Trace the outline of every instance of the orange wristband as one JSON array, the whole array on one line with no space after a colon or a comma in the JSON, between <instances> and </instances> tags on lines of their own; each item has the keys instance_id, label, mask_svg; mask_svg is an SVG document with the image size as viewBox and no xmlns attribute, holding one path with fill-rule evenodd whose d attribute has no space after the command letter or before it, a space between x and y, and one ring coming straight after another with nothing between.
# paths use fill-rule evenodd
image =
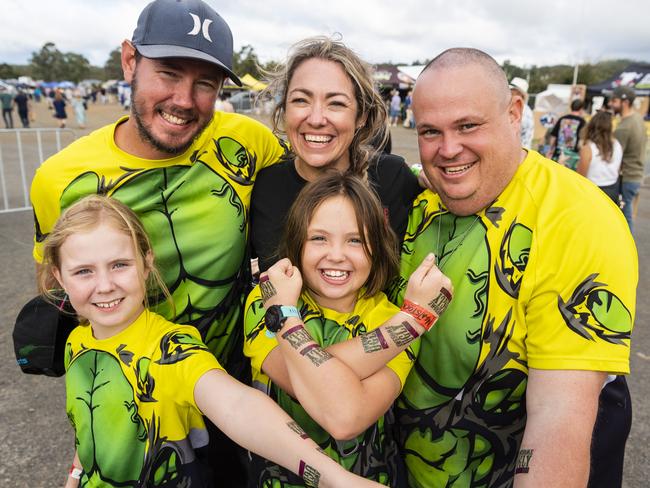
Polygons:
<instances>
[{"instance_id":1,"label":"orange wristband","mask_svg":"<svg viewBox=\"0 0 650 488\"><path fill-rule=\"evenodd\" d=\"M439 317L435 313L407 299L405 299L400 310L414 318L416 322L428 331L429 331Z\"/></svg>"}]
</instances>

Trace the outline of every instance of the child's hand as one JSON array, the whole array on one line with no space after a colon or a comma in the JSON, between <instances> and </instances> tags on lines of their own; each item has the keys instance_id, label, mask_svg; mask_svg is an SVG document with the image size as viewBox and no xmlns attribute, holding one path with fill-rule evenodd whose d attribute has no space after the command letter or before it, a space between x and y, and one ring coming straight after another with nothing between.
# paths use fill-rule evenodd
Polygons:
<instances>
[{"instance_id":1,"label":"child's hand","mask_svg":"<svg viewBox=\"0 0 650 488\"><path fill-rule=\"evenodd\" d=\"M435 264L435 257L431 252L412 274L408 282L405 295L405 299L432 310L439 317L445 310L453 295L453 286L449 278L442 273Z\"/></svg>"},{"instance_id":2,"label":"child's hand","mask_svg":"<svg viewBox=\"0 0 650 488\"><path fill-rule=\"evenodd\" d=\"M300 272L297 267L293 266L289 259L285 258L279 261L269 268L266 273L262 273L260 277L260 285L262 292L263 307L267 308L272 305L283 305L294 306L297 304L302 288L302 280Z\"/></svg>"}]
</instances>

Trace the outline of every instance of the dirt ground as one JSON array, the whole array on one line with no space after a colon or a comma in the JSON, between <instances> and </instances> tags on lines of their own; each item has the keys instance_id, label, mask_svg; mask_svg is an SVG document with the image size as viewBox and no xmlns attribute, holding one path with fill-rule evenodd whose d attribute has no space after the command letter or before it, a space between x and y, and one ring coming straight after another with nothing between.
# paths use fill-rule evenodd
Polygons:
<instances>
[{"instance_id":1,"label":"dirt ground","mask_svg":"<svg viewBox=\"0 0 650 488\"><path fill-rule=\"evenodd\" d=\"M0 310L0 431L2 458L0 465L0 487L33 488L63 486L73 454L73 435L65 414L65 395L63 379L22 374L16 365L12 345L11 334L15 317L20 307L35 294L33 264L31 255L32 219L29 210L11 213L0 214L0 261L3 272L0 276L0 295L4 303ZM650 286L650 187L642 187L637 224L637 241L640 263L640 274L636 326L634 331L631 359L632 373L629 380L634 406L634 421L627 447L624 488L643 488L648 486L647 476L649 463L648 448L650 444L650 407L647 400L650 392L650 333L647 326L650 322L650 303L648 292ZM77 136L115 120L125 112L118 105L90 105L88 116L89 129L77 130L72 119L68 125L74 129ZM410 162L418 162L417 141L413 131L397 127L392 129L394 153L402 155ZM56 127L56 122L43 103L36 105L36 127Z\"/></svg>"}]
</instances>

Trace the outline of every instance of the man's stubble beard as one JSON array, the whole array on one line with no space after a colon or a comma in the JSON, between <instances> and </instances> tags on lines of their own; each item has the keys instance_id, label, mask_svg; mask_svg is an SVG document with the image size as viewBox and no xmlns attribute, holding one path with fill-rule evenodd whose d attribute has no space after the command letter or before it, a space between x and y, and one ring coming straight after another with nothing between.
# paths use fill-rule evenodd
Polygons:
<instances>
[{"instance_id":1,"label":"man's stubble beard","mask_svg":"<svg viewBox=\"0 0 650 488\"><path fill-rule=\"evenodd\" d=\"M177 146L170 146L155 137L151 131L146 125L142 119L137 94L137 70L132 80L131 85L132 93L131 114L135 122L141 140L151 146L156 150L171 156L176 156L185 152L202 133L212 120L213 116L208 119L198 128L196 132L187 142ZM152 107L153 115L155 116L156 107Z\"/></svg>"}]
</instances>

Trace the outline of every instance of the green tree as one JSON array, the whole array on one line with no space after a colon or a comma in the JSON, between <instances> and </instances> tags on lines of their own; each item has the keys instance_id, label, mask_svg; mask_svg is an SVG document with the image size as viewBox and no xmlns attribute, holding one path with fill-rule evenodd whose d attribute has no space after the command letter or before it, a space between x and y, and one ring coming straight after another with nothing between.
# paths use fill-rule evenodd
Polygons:
<instances>
[{"instance_id":1,"label":"green tree","mask_svg":"<svg viewBox=\"0 0 650 488\"><path fill-rule=\"evenodd\" d=\"M1 63L0 66L0 79L10 79L17 78L18 75L14 67L6 63Z\"/></svg>"},{"instance_id":2,"label":"green tree","mask_svg":"<svg viewBox=\"0 0 650 488\"><path fill-rule=\"evenodd\" d=\"M80 54L69 52L64 54L64 61L65 73L62 79L64 79L77 83L87 77L90 71L90 64L87 58Z\"/></svg>"},{"instance_id":3,"label":"green tree","mask_svg":"<svg viewBox=\"0 0 650 488\"><path fill-rule=\"evenodd\" d=\"M43 46L40 51L32 53L30 64L35 77L47 81L52 81L61 80L65 78L66 63L64 54L56 48L55 44L51 42L47 42Z\"/></svg>"},{"instance_id":4,"label":"green tree","mask_svg":"<svg viewBox=\"0 0 650 488\"><path fill-rule=\"evenodd\" d=\"M123 72L121 64L121 49L122 48L118 47L110 52L109 57L104 66L105 79L116 79L118 80L123 78Z\"/></svg>"},{"instance_id":5,"label":"green tree","mask_svg":"<svg viewBox=\"0 0 650 488\"><path fill-rule=\"evenodd\" d=\"M248 73L256 78L260 78L259 65L259 60L252 45L243 45L238 52L233 53L233 72L239 76L242 76Z\"/></svg>"}]
</instances>

